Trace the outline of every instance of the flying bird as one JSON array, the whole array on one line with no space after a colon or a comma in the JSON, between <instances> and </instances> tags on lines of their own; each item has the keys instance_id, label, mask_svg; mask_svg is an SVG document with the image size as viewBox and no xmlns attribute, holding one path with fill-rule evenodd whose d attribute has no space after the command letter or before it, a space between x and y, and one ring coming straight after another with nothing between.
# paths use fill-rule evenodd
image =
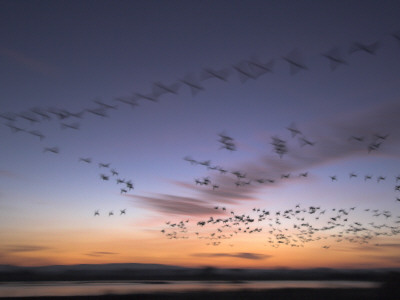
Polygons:
<instances>
[{"instance_id":1,"label":"flying bird","mask_svg":"<svg viewBox=\"0 0 400 300\"><path fill-rule=\"evenodd\" d=\"M254 57L248 61L247 62L252 72L257 78L269 72L272 73L273 71L274 64L274 60L271 59L271 60L265 63L261 62L260 61L258 58Z\"/></svg>"},{"instance_id":2,"label":"flying bird","mask_svg":"<svg viewBox=\"0 0 400 300\"><path fill-rule=\"evenodd\" d=\"M185 78L180 80L183 84L187 85L190 89L192 94L192 96L194 96L200 91L204 90L204 87L198 84L196 78L191 73L189 76L189 74L185 76Z\"/></svg>"},{"instance_id":3,"label":"flying bird","mask_svg":"<svg viewBox=\"0 0 400 300\"><path fill-rule=\"evenodd\" d=\"M357 174L353 173L350 173L349 176L350 179L354 177L357 177Z\"/></svg>"},{"instance_id":4,"label":"flying bird","mask_svg":"<svg viewBox=\"0 0 400 300\"><path fill-rule=\"evenodd\" d=\"M334 47L329 51L327 53L321 54L328 59L330 63L330 67L333 72L339 65L347 65L348 63L343 59L341 54L339 48Z\"/></svg>"},{"instance_id":5,"label":"flying bird","mask_svg":"<svg viewBox=\"0 0 400 300\"><path fill-rule=\"evenodd\" d=\"M228 77L229 77L230 73L228 69L216 70L211 69L209 68L205 68L201 74L200 77L200 79L204 81L205 80L212 78L215 78L223 81L227 81Z\"/></svg>"},{"instance_id":6,"label":"flying bird","mask_svg":"<svg viewBox=\"0 0 400 300\"><path fill-rule=\"evenodd\" d=\"M91 163L92 159L91 161L91 158L80 158L79 161L86 162L87 163Z\"/></svg>"},{"instance_id":7,"label":"flying bird","mask_svg":"<svg viewBox=\"0 0 400 300\"><path fill-rule=\"evenodd\" d=\"M386 140L389 135L389 134L384 135L378 134L373 135L378 139L385 140Z\"/></svg>"},{"instance_id":8,"label":"flying bird","mask_svg":"<svg viewBox=\"0 0 400 300\"><path fill-rule=\"evenodd\" d=\"M51 119L49 115L42 111L41 109L37 108L32 108L31 111L39 116L41 116L43 120L49 120Z\"/></svg>"},{"instance_id":9,"label":"flying bird","mask_svg":"<svg viewBox=\"0 0 400 300\"><path fill-rule=\"evenodd\" d=\"M349 52L351 54L355 52L362 51L372 55L375 55L380 45L379 42L376 42L368 45L356 42L350 47Z\"/></svg>"},{"instance_id":10,"label":"flying bird","mask_svg":"<svg viewBox=\"0 0 400 300\"><path fill-rule=\"evenodd\" d=\"M19 114L19 118L20 117L31 122L32 123L40 122L37 119L28 112L29 113Z\"/></svg>"},{"instance_id":11,"label":"flying bird","mask_svg":"<svg viewBox=\"0 0 400 300\"><path fill-rule=\"evenodd\" d=\"M73 130L78 130L80 128L80 124L78 123L69 124L65 123L61 123L61 128L65 129L66 128L75 129Z\"/></svg>"},{"instance_id":12,"label":"flying bird","mask_svg":"<svg viewBox=\"0 0 400 300\"><path fill-rule=\"evenodd\" d=\"M192 165L197 164L197 161L188 156L187 156L183 158L185 159L183 160L185 160L191 163Z\"/></svg>"},{"instance_id":13,"label":"flying bird","mask_svg":"<svg viewBox=\"0 0 400 300\"><path fill-rule=\"evenodd\" d=\"M18 114L12 113L2 113L1 115L0 113L0 117L8 121L12 122L16 121L16 120L18 116Z\"/></svg>"},{"instance_id":14,"label":"flying bird","mask_svg":"<svg viewBox=\"0 0 400 300\"><path fill-rule=\"evenodd\" d=\"M51 147L45 147L43 151L44 152L51 152L57 154L59 153L59 149L58 147L54 147L50 148Z\"/></svg>"},{"instance_id":15,"label":"flying bird","mask_svg":"<svg viewBox=\"0 0 400 300\"><path fill-rule=\"evenodd\" d=\"M130 180L124 183L126 184L126 185L129 190L130 190L134 189L133 184Z\"/></svg>"},{"instance_id":16,"label":"flying bird","mask_svg":"<svg viewBox=\"0 0 400 300\"><path fill-rule=\"evenodd\" d=\"M219 148L222 149L226 149L230 151L234 151L236 150L236 146L233 138L229 136L224 133L220 133L219 135L220 137L219 142L223 145Z\"/></svg>"},{"instance_id":17,"label":"flying bird","mask_svg":"<svg viewBox=\"0 0 400 300\"><path fill-rule=\"evenodd\" d=\"M134 94L136 95L138 99L143 99L148 100L153 102L157 102L158 100L158 95L154 94L154 93L146 95L138 93Z\"/></svg>"},{"instance_id":18,"label":"flying bird","mask_svg":"<svg viewBox=\"0 0 400 300\"><path fill-rule=\"evenodd\" d=\"M109 180L109 176L103 175L105 174L100 174L101 179L106 181Z\"/></svg>"},{"instance_id":19,"label":"flying bird","mask_svg":"<svg viewBox=\"0 0 400 300\"><path fill-rule=\"evenodd\" d=\"M291 132L292 138L296 137L297 134L301 134L300 135L302 134L300 130L297 129L295 124L293 123L288 127L286 128Z\"/></svg>"},{"instance_id":20,"label":"flying bird","mask_svg":"<svg viewBox=\"0 0 400 300\"><path fill-rule=\"evenodd\" d=\"M387 178L383 176L379 176L377 179L378 184L380 181L381 181L386 179Z\"/></svg>"},{"instance_id":21,"label":"flying bird","mask_svg":"<svg viewBox=\"0 0 400 300\"><path fill-rule=\"evenodd\" d=\"M10 128L13 132L23 132L26 130L24 129L23 129L13 125L13 124L10 123L5 125Z\"/></svg>"},{"instance_id":22,"label":"flying bird","mask_svg":"<svg viewBox=\"0 0 400 300\"><path fill-rule=\"evenodd\" d=\"M29 131L28 133L35 136L39 137L40 140L42 140L46 137L40 132L35 130L33 131Z\"/></svg>"},{"instance_id":23,"label":"flying bird","mask_svg":"<svg viewBox=\"0 0 400 300\"><path fill-rule=\"evenodd\" d=\"M303 63L302 62L302 56L299 51L300 50L294 49L294 50L282 58L289 64L291 76L297 73L301 70L308 70L308 67Z\"/></svg>"},{"instance_id":24,"label":"flying bird","mask_svg":"<svg viewBox=\"0 0 400 300\"><path fill-rule=\"evenodd\" d=\"M97 108L95 109L86 109L86 111L98 116L105 117L107 117L107 115L104 109L105 108Z\"/></svg>"},{"instance_id":25,"label":"flying bird","mask_svg":"<svg viewBox=\"0 0 400 300\"><path fill-rule=\"evenodd\" d=\"M136 100L136 98L130 97L131 98L125 97L118 97L113 100L118 101L122 103L130 105L133 109L134 108L139 105L138 104Z\"/></svg>"},{"instance_id":26,"label":"flying bird","mask_svg":"<svg viewBox=\"0 0 400 300\"><path fill-rule=\"evenodd\" d=\"M92 100L102 108L107 109L117 109L118 107L119 106L107 104L102 102L99 100Z\"/></svg>"},{"instance_id":27,"label":"flying bird","mask_svg":"<svg viewBox=\"0 0 400 300\"><path fill-rule=\"evenodd\" d=\"M247 61L243 61L235 65L233 65L234 70L236 70L239 75L239 78L242 83L246 82L248 78L252 79L256 79L256 77L252 72L249 67L249 65Z\"/></svg>"},{"instance_id":28,"label":"flying bird","mask_svg":"<svg viewBox=\"0 0 400 300\"><path fill-rule=\"evenodd\" d=\"M158 97L164 94L169 93L173 94L177 94L178 90L181 85L179 82L175 83L171 85L165 85L159 82L155 82L153 85L153 96L154 94L157 98Z\"/></svg>"},{"instance_id":29,"label":"flying bird","mask_svg":"<svg viewBox=\"0 0 400 300\"><path fill-rule=\"evenodd\" d=\"M303 146L307 145L314 146L315 144L315 142L312 142L308 140L304 137L302 137L299 139L301 146Z\"/></svg>"},{"instance_id":30,"label":"flying bird","mask_svg":"<svg viewBox=\"0 0 400 300\"><path fill-rule=\"evenodd\" d=\"M70 113L68 111L54 108L50 108L49 110L48 108L48 112L55 115L56 116L57 116L59 120L62 120L70 117Z\"/></svg>"},{"instance_id":31,"label":"flying bird","mask_svg":"<svg viewBox=\"0 0 400 300\"><path fill-rule=\"evenodd\" d=\"M364 141L364 137L362 136L352 136L348 139L352 140L356 140L356 141L360 142Z\"/></svg>"}]
</instances>

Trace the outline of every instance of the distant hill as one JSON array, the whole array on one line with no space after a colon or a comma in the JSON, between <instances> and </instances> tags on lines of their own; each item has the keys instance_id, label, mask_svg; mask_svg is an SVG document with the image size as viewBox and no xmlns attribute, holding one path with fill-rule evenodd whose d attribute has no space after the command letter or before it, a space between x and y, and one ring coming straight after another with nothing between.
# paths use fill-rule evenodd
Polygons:
<instances>
[{"instance_id":1,"label":"distant hill","mask_svg":"<svg viewBox=\"0 0 400 300\"><path fill-rule=\"evenodd\" d=\"M383 281L390 275L394 273L400 273L400 269L396 268L380 269L335 269L325 268L303 269L221 269L212 267L194 268L157 264L123 263L121 264L91 264L69 265L61 265L29 267L6 265L0 265L0 281L60 281L69 280L73 281L90 280L340 280Z\"/></svg>"}]
</instances>

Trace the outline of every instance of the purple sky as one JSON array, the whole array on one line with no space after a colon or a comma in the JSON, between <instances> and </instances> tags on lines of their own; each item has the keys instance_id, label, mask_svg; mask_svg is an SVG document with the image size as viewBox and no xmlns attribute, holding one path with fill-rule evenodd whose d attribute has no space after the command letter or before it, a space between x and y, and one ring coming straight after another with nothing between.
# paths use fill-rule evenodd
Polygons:
<instances>
[{"instance_id":1,"label":"purple sky","mask_svg":"<svg viewBox=\"0 0 400 300\"><path fill-rule=\"evenodd\" d=\"M135 232L144 232L150 228L161 229L163 220L207 217L215 212L214 205L223 205L244 213L256 206L279 210L297 204L327 206L352 205L390 210L396 216L400 215L400 203L396 202L395 177L399 175L400 116L400 5L397 1L168 1L0 1L0 196L0 252L25 246L29 249L40 249L51 242L33 238L29 244L24 243L21 232L52 227L61 231L88 228L101 232L106 224L92 224L94 211L98 209L103 216L112 210L118 215L120 209L127 208L126 221L114 224L115 231L136 225ZM236 187L234 174L224 174L184 161L186 155L198 161L211 160L211 165L245 173L249 185ZM219 134L223 132L235 139L236 151L220 150ZM273 150L272 136L285 140L288 152L281 158ZM144 98L161 90L155 83L176 87L176 93L163 93L154 102ZM287 128L292 124L303 133L302 138L316 144L302 145L298 135L293 138ZM133 181L134 189L122 194L116 178ZM206 69L226 74L226 80L205 77ZM208 176L218 188L194 184ZM274 184L259 184L256 179L274 179ZM243 247L235 252L252 255L253 250ZM364 175L372 175L372 183L365 188ZM263 73L257 61L272 69ZM104 108L95 101L111 105L117 109ZM110 169L97 166L100 162L110 164ZM132 107L117 98L139 104ZM59 153L43 150L57 146ZM114 252L94 247L93 252ZM387 180L377 183L379 176L386 176ZM308 172L307 178L298 177L301 172ZM292 174L288 180L280 178L287 173ZM109 177L108 181L101 180L101 173ZM70 115L82 112L81 119ZM337 183L330 180L332 175L337 175ZM219 256L199 253L199 257ZM78 159L91 158L90 164ZM111 168L118 172L118 176L111 175ZM359 176L350 180L351 171ZM385 140L376 136L389 135ZM105 113L104 118L93 113ZM358 142L353 137L365 137ZM375 144L377 149L367 150Z\"/></svg>"}]
</instances>

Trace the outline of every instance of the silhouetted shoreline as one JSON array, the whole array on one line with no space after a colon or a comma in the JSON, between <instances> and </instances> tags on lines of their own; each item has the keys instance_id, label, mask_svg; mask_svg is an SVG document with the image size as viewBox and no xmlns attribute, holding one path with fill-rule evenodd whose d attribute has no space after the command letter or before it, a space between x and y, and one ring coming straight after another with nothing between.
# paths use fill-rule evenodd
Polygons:
<instances>
[{"instance_id":1,"label":"silhouetted shoreline","mask_svg":"<svg viewBox=\"0 0 400 300\"><path fill-rule=\"evenodd\" d=\"M90 281L123 280L158 281L219 280L231 281L260 280L317 280L321 281L330 280L361 281L385 282L388 277L399 276L400 270L395 268L391 269L335 269L325 268L303 269L226 269L210 267L194 268L164 265L128 263L128 264L73 265L57 266L28 267L10 266L0 266L0 282L34 281Z\"/></svg>"},{"instance_id":2,"label":"silhouetted shoreline","mask_svg":"<svg viewBox=\"0 0 400 300\"><path fill-rule=\"evenodd\" d=\"M246 290L223 292L212 292L206 291L182 293L164 293L119 295L115 294L90 296L64 296L56 297L52 296L48 297L29 297L5 298L1 299L23 299L27 300L32 299L57 299L61 300L68 299L73 299L77 300L82 299L135 299L148 300L152 299L169 300L175 299L179 300L188 299L195 300L214 299L218 299L222 300L227 299L233 300L240 299L252 300L261 299L274 299L291 300L296 299L319 300L335 300L339 299L344 300L367 300L390 299L398 299L397 295L383 288L369 289L287 289L265 290Z\"/></svg>"}]
</instances>

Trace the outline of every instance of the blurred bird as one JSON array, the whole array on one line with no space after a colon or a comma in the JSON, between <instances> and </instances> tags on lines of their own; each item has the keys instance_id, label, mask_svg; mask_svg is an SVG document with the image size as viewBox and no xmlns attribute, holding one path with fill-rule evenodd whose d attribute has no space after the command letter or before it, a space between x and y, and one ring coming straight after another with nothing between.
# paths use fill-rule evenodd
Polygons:
<instances>
[{"instance_id":1,"label":"blurred bird","mask_svg":"<svg viewBox=\"0 0 400 300\"><path fill-rule=\"evenodd\" d=\"M302 62L303 59L301 54L298 49L295 49L289 53L285 56L282 58L289 63L290 71L291 75L293 75L297 73L301 70L308 70L307 66Z\"/></svg>"},{"instance_id":2,"label":"blurred bird","mask_svg":"<svg viewBox=\"0 0 400 300\"><path fill-rule=\"evenodd\" d=\"M43 151L44 152L51 152L57 154L59 153L59 149L58 147L54 147L50 148L51 147L45 147Z\"/></svg>"},{"instance_id":3,"label":"blurred bird","mask_svg":"<svg viewBox=\"0 0 400 300\"><path fill-rule=\"evenodd\" d=\"M333 72L339 65L347 65L348 63L343 59L341 54L339 48L335 47L326 53L322 54L322 55L328 59L330 63L330 67Z\"/></svg>"},{"instance_id":4,"label":"blurred bird","mask_svg":"<svg viewBox=\"0 0 400 300\"><path fill-rule=\"evenodd\" d=\"M353 54L355 52L362 51L372 55L375 55L380 45L379 42L376 42L368 45L356 42L350 47L349 52L351 54Z\"/></svg>"}]
</instances>

